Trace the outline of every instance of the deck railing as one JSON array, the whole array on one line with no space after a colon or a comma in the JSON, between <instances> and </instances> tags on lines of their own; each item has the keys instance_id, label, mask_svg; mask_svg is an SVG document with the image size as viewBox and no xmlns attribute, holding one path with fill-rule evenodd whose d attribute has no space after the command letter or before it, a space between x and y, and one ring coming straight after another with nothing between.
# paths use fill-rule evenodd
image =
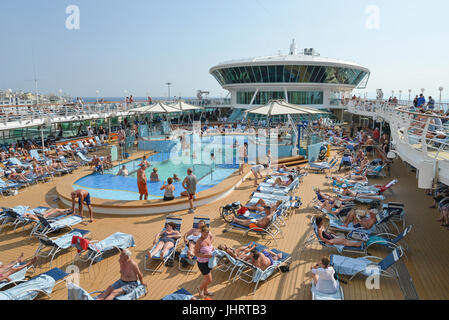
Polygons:
<instances>
[{"instance_id":1,"label":"deck railing","mask_svg":"<svg viewBox=\"0 0 449 320\"><path fill-rule=\"evenodd\" d=\"M433 161L436 167L435 171L442 182L448 184L449 182L449 117L432 113L427 114L421 112L411 111L409 106L376 101L351 101L348 105L348 112L355 114L370 117L378 121L382 120L388 122L390 126L393 146L401 158L415 167L419 168L421 161Z\"/></svg>"}]
</instances>

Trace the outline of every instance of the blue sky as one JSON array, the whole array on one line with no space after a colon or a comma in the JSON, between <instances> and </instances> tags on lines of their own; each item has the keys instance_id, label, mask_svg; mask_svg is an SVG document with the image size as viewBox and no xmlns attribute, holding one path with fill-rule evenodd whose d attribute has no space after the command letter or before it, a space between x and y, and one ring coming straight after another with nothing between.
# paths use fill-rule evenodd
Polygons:
<instances>
[{"instance_id":1,"label":"blue sky","mask_svg":"<svg viewBox=\"0 0 449 320\"><path fill-rule=\"evenodd\" d=\"M367 90L372 96L379 87L388 95L393 91L403 90L402 98L407 98L409 88L416 92L421 88L426 88L426 95L438 96L438 87L442 86L449 97L449 37L448 0L429 0L425 2L413 0L378 1L350 0L317 0L313 1L295 0L190 0L56 0L22 1L5 0L0 2L0 34L2 38L0 88L34 90L33 61L38 75L40 92L56 92L60 89L74 96L95 96L95 90L100 90L100 96L123 96L125 89L137 96L165 96L167 92L166 81L172 81L171 95L194 96L198 89L209 90L213 96L227 95L209 73L209 68L223 61L288 52L290 41L295 38L299 48L314 47L324 56L357 62L369 68L372 73ZM67 5L76 4L80 10L80 30L68 30L65 26ZM366 29L367 14L366 9L370 4L379 7L379 29Z\"/></svg>"}]
</instances>

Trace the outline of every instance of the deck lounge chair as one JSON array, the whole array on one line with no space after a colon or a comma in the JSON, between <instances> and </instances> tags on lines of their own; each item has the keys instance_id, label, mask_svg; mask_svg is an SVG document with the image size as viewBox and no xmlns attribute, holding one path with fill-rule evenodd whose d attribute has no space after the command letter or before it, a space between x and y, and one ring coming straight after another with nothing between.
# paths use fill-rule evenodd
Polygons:
<instances>
[{"instance_id":1,"label":"deck lounge chair","mask_svg":"<svg viewBox=\"0 0 449 320\"><path fill-rule=\"evenodd\" d=\"M186 244L179 255L179 260L178 258L179 263L178 267L180 271L185 272L191 273L191 272L195 273L198 271L194 271L191 269L183 269L182 266L183 262L189 265L194 266L197 260L198 259L194 256L192 260L187 257L188 248L188 244ZM197 228L200 221L204 221L209 228L210 224L210 217L208 216L195 216L193 219L193 224L192 228Z\"/></svg>"},{"instance_id":2,"label":"deck lounge chair","mask_svg":"<svg viewBox=\"0 0 449 320\"><path fill-rule=\"evenodd\" d=\"M362 274L366 276L370 276L373 274L377 273L382 276L391 277L398 277L397 270L392 266L403 256L403 252L400 248L396 248L384 259L377 257L369 256L358 258L352 258L339 255L330 255L330 263L338 274L351 276L350 281L358 274ZM381 260L377 263L371 260Z\"/></svg>"},{"instance_id":3,"label":"deck lounge chair","mask_svg":"<svg viewBox=\"0 0 449 320\"><path fill-rule=\"evenodd\" d=\"M4 291L0 291L0 300L33 300L41 293L45 294L46 296L50 297L54 287L58 284L63 282L63 279L69 275L63 271L57 268L54 268L31 279L25 282L20 283L16 286Z\"/></svg>"},{"instance_id":4,"label":"deck lounge chair","mask_svg":"<svg viewBox=\"0 0 449 320\"><path fill-rule=\"evenodd\" d=\"M265 270L262 270L249 263L246 261L236 258L236 259L241 265L234 278L234 281L241 280L247 283L255 283L255 287L253 293L255 294L260 281L264 281L268 279L272 274L282 266L286 265L291 263L291 255L287 253L275 249L270 250L277 254L282 253L282 258L276 261L270 266ZM256 250L261 251L268 248L264 246L256 243Z\"/></svg>"},{"instance_id":5,"label":"deck lounge chair","mask_svg":"<svg viewBox=\"0 0 449 320\"><path fill-rule=\"evenodd\" d=\"M299 179L298 177L294 179L294 180L289 186L285 187L277 186L273 186L270 184L266 183L262 183L258 186L257 191L262 193L266 193L282 195L287 195L289 194L299 186Z\"/></svg>"},{"instance_id":6,"label":"deck lounge chair","mask_svg":"<svg viewBox=\"0 0 449 320\"><path fill-rule=\"evenodd\" d=\"M45 159L41 157L36 149L33 149L29 151L31 157L35 159L39 162L44 162L45 160Z\"/></svg>"},{"instance_id":7,"label":"deck lounge chair","mask_svg":"<svg viewBox=\"0 0 449 320\"><path fill-rule=\"evenodd\" d=\"M275 222L278 217L281 213L278 211L286 209L281 207L277 207L277 211L274 215L268 225L264 228L255 227L249 227L243 226L234 222L228 223L225 229L227 231L235 229L237 230L241 230L245 231L243 237L250 233L262 236L263 239L266 235L270 236L273 241L277 244L276 236L279 234L283 237L282 231L278 225Z\"/></svg>"},{"instance_id":8,"label":"deck lounge chair","mask_svg":"<svg viewBox=\"0 0 449 320\"><path fill-rule=\"evenodd\" d=\"M118 252L123 249L134 247L135 245L134 239L132 235L124 233L117 232L101 241L90 241L86 250L81 247L79 243L79 239L74 245L79 251L77 255L75 256L74 261L79 260L83 262L90 262L89 270L94 262L98 262L102 260L104 254L109 252L112 250L117 249Z\"/></svg>"},{"instance_id":9,"label":"deck lounge chair","mask_svg":"<svg viewBox=\"0 0 449 320\"><path fill-rule=\"evenodd\" d=\"M161 257L161 252L154 256L150 259L147 252L145 255L144 268L146 271L157 272L163 272L159 268L162 264L166 264L168 261L173 262L174 260L176 247L178 246L179 240L177 238L174 245L167 253L164 257ZM165 225L170 222L174 223L177 231L181 231L182 222L182 218L176 215L167 215L164 226ZM147 267L147 264L150 260L159 262L158 266L154 269ZM149 250L152 251L157 247L157 243Z\"/></svg>"},{"instance_id":10,"label":"deck lounge chair","mask_svg":"<svg viewBox=\"0 0 449 320\"><path fill-rule=\"evenodd\" d=\"M40 215L37 215L39 222L35 226L31 232L29 237L36 236L46 236L51 233L61 229L68 228L72 229L72 227L83 222L84 218L78 215L70 215L62 217L56 218L47 219Z\"/></svg>"},{"instance_id":11,"label":"deck lounge chair","mask_svg":"<svg viewBox=\"0 0 449 320\"><path fill-rule=\"evenodd\" d=\"M96 291L89 293L85 290L72 282L68 281L67 280L68 296L68 300L94 300L104 291ZM132 292L115 297L114 300L137 300L147 294L147 287L139 283L139 286L135 288Z\"/></svg>"},{"instance_id":12,"label":"deck lounge chair","mask_svg":"<svg viewBox=\"0 0 449 320\"><path fill-rule=\"evenodd\" d=\"M49 238L43 235L39 236L38 237L40 244L38 248L35 253L35 256L44 258L51 257L50 262L50 269L52 266L52 262L55 256L59 253L70 248L72 245L72 240L73 236L85 237L90 232L89 230L76 229L60 237L54 238ZM50 250L43 251L48 248Z\"/></svg>"},{"instance_id":13,"label":"deck lounge chair","mask_svg":"<svg viewBox=\"0 0 449 320\"><path fill-rule=\"evenodd\" d=\"M12 284L16 285L22 282L26 282L25 277L27 273L30 269L34 269L34 265L30 265L32 266L27 266L11 275L8 277L12 280L10 281L0 281L0 289L1 289ZM18 267L21 265L25 264L26 262L21 263L23 264L18 263L13 267Z\"/></svg>"},{"instance_id":14,"label":"deck lounge chair","mask_svg":"<svg viewBox=\"0 0 449 320\"><path fill-rule=\"evenodd\" d=\"M344 300L344 293L339 281L337 280L338 283L337 292L333 294L328 294L317 291L315 285L314 281L312 281L311 287L312 299L315 300Z\"/></svg>"},{"instance_id":15,"label":"deck lounge chair","mask_svg":"<svg viewBox=\"0 0 449 320\"><path fill-rule=\"evenodd\" d=\"M7 182L0 178L0 193L3 197L3 194L10 191L11 190L17 190L18 193L19 188L20 188L26 185L24 183L12 182Z\"/></svg>"},{"instance_id":16,"label":"deck lounge chair","mask_svg":"<svg viewBox=\"0 0 449 320\"><path fill-rule=\"evenodd\" d=\"M190 292L183 288L180 289L162 298L161 300L192 300L193 296Z\"/></svg>"},{"instance_id":17,"label":"deck lounge chair","mask_svg":"<svg viewBox=\"0 0 449 320\"><path fill-rule=\"evenodd\" d=\"M320 239L318 232L318 226L317 226L315 221L315 217L312 217L311 222L313 229L310 235L305 242L303 247L302 250L306 248L308 246L314 243L319 243L321 246L329 248L335 249L339 252L349 252L366 254L369 246L368 245L364 243L359 247L351 247L340 245L331 245L326 243Z\"/></svg>"},{"instance_id":18,"label":"deck lounge chair","mask_svg":"<svg viewBox=\"0 0 449 320\"><path fill-rule=\"evenodd\" d=\"M335 158L328 162L309 162L308 167L307 165L306 170L320 173L324 173L327 170L332 170L332 169L338 161Z\"/></svg>"},{"instance_id":19,"label":"deck lounge chair","mask_svg":"<svg viewBox=\"0 0 449 320\"><path fill-rule=\"evenodd\" d=\"M76 154L81 160L81 165L87 165L91 163L92 159L93 158L88 158L83 154L81 152L77 152Z\"/></svg>"}]
</instances>

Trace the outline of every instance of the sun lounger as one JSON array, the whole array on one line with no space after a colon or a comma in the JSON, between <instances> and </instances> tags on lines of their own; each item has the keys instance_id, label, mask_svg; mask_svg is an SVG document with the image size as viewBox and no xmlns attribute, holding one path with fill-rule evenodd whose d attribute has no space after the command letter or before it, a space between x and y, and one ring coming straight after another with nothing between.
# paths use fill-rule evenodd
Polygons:
<instances>
[{"instance_id":1,"label":"sun lounger","mask_svg":"<svg viewBox=\"0 0 449 320\"><path fill-rule=\"evenodd\" d=\"M68 300L96 300L97 298L103 291L97 291L89 293L85 290L72 282L67 282L68 294ZM114 300L137 300L147 294L147 287L141 284L138 285L132 292L115 297Z\"/></svg>"},{"instance_id":2,"label":"sun lounger","mask_svg":"<svg viewBox=\"0 0 449 320\"><path fill-rule=\"evenodd\" d=\"M40 223L37 223L31 232L29 236L45 236L51 233L61 229L68 228L72 229L72 227L83 222L84 218L80 216L76 215L68 215L58 219L53 218L47 219L40 215L37 215Z\"/></svg>"},{"instance_id":3,"label":"sun lounger","mask_svg":"<svg viewBox=\"0 0 449 320\"><path fill-rule=\"evenodd\" d=\"M180 289L162 298L161 300L192 300L193 296L190 292L183 288Z\"/></svg>"},{"instance_id":4,"label":"sun lounger","mask_svg":"<svg viewBox=\"0 0 449 320\"><path fill-rule=\"evenodd\" d=\"M52 262L56 254L68 249L72 246L72 240L73 236L85 237L90 232L89 230L76 229L62 236L55 238L49 238L43 235L38 237L40 244L38 248L35 253L35 256L44 258L51 257L50 262L50 269L52 266ZM46 249L50 249L44 252L42 251Z\"/></svg>"},{"instance_id":5,"label":"sun lounger","mask_svg":"<svg viewBox=\"0 0 449 320\"><path fill-rule=\"evenodd\" d=\"M303 247L302 250L314 243L319 243L321 246L329 248L335 249L339 252L345 252L362 253L366 254L369 246L368 246L364 243L359 247L350 247L342 245L334 245L328 244L320 239L318 232L318 226L317 226L315 221L315 217L312 217L311 222L313 229L310 235L305 242Z\"/></svg>"},{"instance_id":6,"label":"sun lounger","mask_svg":"<svg viewBox=\"0 0 449 320\"><path fill-rule=\"evenodd\" d=\"M398 273L393 266L403 255L403 251L399 248L392 251L387 257L383 259L378 257L370 256L358 258L354 258L337 255L330 255L330 263L338 274L351 276L350 280L352 280L356 275L361 274L368 277L374 274L378 274L382 276L391 277L398 277ZM377 264L374 260L381 260Z\"/></svg>"},{"instance_id":7,"label":"sun lounger","mask_svg":"<svg viewBox=\"0 0 449 320\"><path fill-rule=\"evenodd\" d=\"M164 257L161 257L162 250L157 254L150 259L147 252L145 255L144 269L147 271L156 272L161 272L163 271L158 269L162 264L166 264L168 261L172 262L174 261L175 251L177 246L179 242L179 239L177 239L174 245L167 253ZM182 218L178 216L174 215L170 215L166 217L164 225L170 222L174 223L177 231L181 231L182 222ZM147 267L147 263L151 260L152 261L159 261L158 268L154 269ZM150 251L151 252L156 248L158 241Z\"/></svg>"},{"instance_id":8,"label":"sun lounger","mask_svg":"<svg viewBox=\"0 0 449 320\"><path fill-rule=\"evenodd\" d=\"M34 269L33 265L25 267L24 268L10 275L9 277L12 281L3 280L5 281L0 281L0 289L1 289L12 284L16 285L19 283L26 281L25 277L27 273L30 269ZM21 263L23 264L18 263L13 267L18 267L21 265L25 264L25 262Z\"/></svg>"},{"instance_id":9,"label":"sun lounger","mask_svg":"<svg viewBox=\"0 0 449 320\"><path fill-rule=\"evenodd\" d=\"M69 275L58 268L55 268L24 282L21 283L16 286L4 291L0 291L0 300L34 300L41 292L49 297L50 297L54 287L58 284L63 282L62 278L63 279Z\"/></svg>"},{"instance_id":10,"label":"sun lounger","mask_svg":"<svg viewBox=\"0 0 449 320\"><path fill-rule=\"evenodd\" d=\"M93 158L88 158L83 154L81 152L77 152L76 154L81 160L81 164L83 165L87 165L91 163L92 159Z\"/></svg>"},{"instance_id":11,"label":"sun lounger","mask_svg":"<svg viewBox=\"0 0 449 320\"><path fill-rule=\"evenodd\" d=\"M133 236L125 233L118 232L100 241L91 241L89 242L87 250L85 250L79 245L79 240L73 245L80 251L75 257L74 261L79 260L85 262L90 262L89 270L94 262L98 262L102 260L104 254L109 252L115 249L120 253L120 250L135 246L135 244Z\"/></svg>"},{"instance_id":12,"label":"sun lounger","mask_svg":"<svg viewBox=\"0 0 449 320\"><path fill-rule=\"evenodd\" d=\"M193 259L189 259L187 256L188 248L188 244L186 244L179 255L179 263L178 267L180 271L185 272L193 272L193 273L197 272L190 269L183 269L182 267L183 263L189 265L194 266L197 260L197 259L194 255ZM200 221L204 221L209 228L210 224L210 217L208 216L195 216L193 219L193 224L192 228L197 228Z\"/></svg>"},{"instance_id":13,"label":"sun lounger","mask_svg":"<svg viewBox=\"0 0 449 320\"><path fill-rule=\"evenodd\" d=\"M274 272L282 266L291 263L291 255L276 249L270 249L273 253L277 254L282 253L282 258L274 261L272 265L267 268L266 270L262 270L246 261L236 258L242 265L237 272L235 276L234 281L241 280L247 283L255 283L255 287L253 293L255 294L260 281L264 281L268 279ZM261 251L268 248L259 244L256 244L256 250Z\"/></svg>"}]
</instances>

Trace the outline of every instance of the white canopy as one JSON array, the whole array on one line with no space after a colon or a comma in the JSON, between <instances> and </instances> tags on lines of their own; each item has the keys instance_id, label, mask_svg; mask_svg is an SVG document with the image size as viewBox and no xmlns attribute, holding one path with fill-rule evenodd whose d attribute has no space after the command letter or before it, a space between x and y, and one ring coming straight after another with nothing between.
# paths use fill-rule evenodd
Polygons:
<instances>
[{"instance_id":1,"label":"white canopy","mask_svg":"<svg viewBox=\"0 0 449 320\"><path fill-rule=\"evenodd\" d=\"M313 108L290 104L283 100L272 100L267 104L263 106L258 106L250 109L246 111L247 113L260 114L268 116L268 117L276 115L283 115L306 114L310 115L319 114L325 114L329 112L321 111L317 109Z\"/></svg>"},{"instance_id":2,"label":"white canopy","mask_svg":"<svg viewBox=\"0 0 449 320\"><path fill-rule=\"evenodd\" d=\"M145 106L136 108L130 110L130 112L141 113L171 113L180 112L181 110L168 105L166 105L160 102L157 102L157 103L150 105Z\"/></svg>"},{"instance_id":3,"label":"white canopy","mask_svg":"<svg viewBox=\"0 0 449 320\"><path fill-rule=\"evenodd\" d=\"M171 107L178 109L182 111L195 110L199 110L203 109L203 108L196 106L188 104L185 102L181 100L178 100L178 101L174 103L169 105Z\"/></svg>"}]
</instances>

